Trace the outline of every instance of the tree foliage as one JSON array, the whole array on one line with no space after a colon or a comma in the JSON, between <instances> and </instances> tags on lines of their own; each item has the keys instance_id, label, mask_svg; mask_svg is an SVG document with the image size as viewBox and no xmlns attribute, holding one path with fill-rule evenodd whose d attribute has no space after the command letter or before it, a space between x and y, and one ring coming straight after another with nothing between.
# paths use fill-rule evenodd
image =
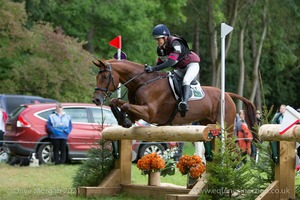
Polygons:
<instances>
[{"instance_id":1,"label":"tree foliage","mask_svg":"<svg viewBox=\"0 0 300 200\"><path fill-rule=\"evenodd\" d=\"M122 49L127 55L129 60L154 65L156 57L155 43L152 39L151 34L152 28L159 23L164 23L170 28L171 32L182 36L190 43L190 47L201 56L201 69L199 78L202 85L220 86L221 49L220 28L221 23L226 23L235 29L226 37L226 90L238 93L252 100L260 109L262 105L261 99L265 96L265 102L269 108L272 105L278 106L283 103L296 107L300 107L300 94L297 89L300 80L299 59L299 15L300 2L292 0L246 0L175 0L170 3L162 0L126 0L122 1L112 0L13 0L5 0L0 3L1 9L0 35L2 43L0 47L1 92L6 93L16 93L33 94L70 101L87 101L91 95L91 89L94 84L91 62L94 58L101 59L111 58L117 50L108 45L109 41L118 35L122 36ZM69 77L72 71L72 79L55 80L58 74L65 73L64 77ZM53 30L58 28L63 31L65 35L54 34ZM39 72L43 74L47 78L40 78ZM91 53L83 51L82 46ZM33 79L35 83L31 83L29 79ZM24 76L25 80L19 81ZM18 82L13 81L16 77ZM77 55L78 60L74 59Z\"/></svg>"},{"instance_id":2,"label":"tree foliage","mask_svg":"<svg viewBox=\"0 0 300 200\"><path fill-rule=\"evenodd\" d=\"M95 76L92 72L92 60L94 59L91 54L82 49L82 42L77 42L77 40L68 36L62 34L58 34L54 32L52 27L47 24L35 24L30 31L24 27L26 20L26 15L23 4L4 1L0 6L1 14L1 29L0 33L3 42L0 49L1 68L5 73L1 74L0 87L1 93L10 93L36 95L52 98L62 101L71 101L75 102L82 101L91 101L91 89L95 81L90 78Z\"/></svg>"}]
</instances>

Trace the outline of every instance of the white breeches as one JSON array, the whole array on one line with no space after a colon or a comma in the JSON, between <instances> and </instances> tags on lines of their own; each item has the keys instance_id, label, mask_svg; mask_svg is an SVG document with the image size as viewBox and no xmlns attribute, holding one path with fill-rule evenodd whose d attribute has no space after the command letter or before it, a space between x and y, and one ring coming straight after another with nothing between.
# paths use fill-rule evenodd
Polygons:
<instances>
[{"instance_id":1,"label":"white breeches","mask_svg":"<svg viewBox=\"0 0 300 200\"><path fill-rule=\"evenodd\" d=\"M182 85L190 85L191 82L195 79L198 74L200 70L200 66L199 63L194 62L189 64L188 64L186 68L182 69L178 69L174 70L180 77L183 77L183 81Z\"/></svg>"}]
</instances>

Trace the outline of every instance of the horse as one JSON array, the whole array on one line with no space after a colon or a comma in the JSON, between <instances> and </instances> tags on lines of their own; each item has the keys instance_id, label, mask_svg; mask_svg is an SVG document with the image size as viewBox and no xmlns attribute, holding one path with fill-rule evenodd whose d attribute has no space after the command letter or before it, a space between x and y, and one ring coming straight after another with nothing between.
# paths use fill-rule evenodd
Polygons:
<instances>
[{"instance_id":1,"label":"horse","mask_svg":"<svg viewBox=\"0 0 300 200\"><path fill-rule=\"evenodd\" d=\"M96 77L97 84L93 96L93 102L98 106L103 105L105 100L110 97L111 94L118 89L119 82L126 87L128 94L128 102L117 98L111 98L109 105L119 124L124 127L129 127L137 120L142 119L151 124L155 124L159 126L166 125L181 125L190 124L195 121L202 125L221 123L221 89L210 86L200 86L205 94L204 98L197 100L188 100L189 109L184 117L178 112L177 107L178 102L173 93L168 80L169 73L159 71L151 73L145 73L145 65L126 60L108 59L110 60L104 60L92 61L99 68ZM228 132L233 131L233 126L236 116L236 108L233 97L243 101L245 109L247 123L250 127L254 126L256 109L252 102L241 96L234 93L225 92L225 113L224 122L227 127Z\"/></svg>"}]
</instances>

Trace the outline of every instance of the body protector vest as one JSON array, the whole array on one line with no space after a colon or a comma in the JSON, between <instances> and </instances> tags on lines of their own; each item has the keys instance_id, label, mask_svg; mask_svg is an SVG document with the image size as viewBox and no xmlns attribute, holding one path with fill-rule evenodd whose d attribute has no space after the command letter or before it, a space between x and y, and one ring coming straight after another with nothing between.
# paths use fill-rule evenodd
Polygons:
<instances>
[{"instance_id":1,"label":"body protector vest","mask_svg":"<svg viewBox=\"0 0 300 200\"><path fill-rule=\"evenodd\" d=\"M198 55L190 50L188 45L184 38L179 37L175 36L169 36L165 46L163 47L165 48L159 47L158 46L157 52L161 59L161 60L165 60L162 58L165 57L166 58L171 52L175 51L173 46L172 44L175 40L180 43L181 47L181 52L178 58L178 63L171 67L181 69L186 67L189 64L193 62L200 62L200 59Z\"/></svg>"}]
</instances>

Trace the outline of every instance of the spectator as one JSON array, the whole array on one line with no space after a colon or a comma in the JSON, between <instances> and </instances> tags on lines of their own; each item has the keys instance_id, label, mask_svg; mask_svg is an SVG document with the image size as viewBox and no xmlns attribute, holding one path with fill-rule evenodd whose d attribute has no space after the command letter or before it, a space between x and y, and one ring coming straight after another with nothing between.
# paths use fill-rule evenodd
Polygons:
<instances>
[{"instance_id":1,"label":"spectator","mask_svg":"<svg viewBox=\"0 0 300 200\"><path fill-rule=\"evenodd\" d=\"M251 132L248 128L248 126L245 121L245 115L244 110L240 110L239 114L239 118L236 124L237 142L239 148L241 152L241 155L244 156L248 154L249 156L251 153L251 142L253 139L252 133ZM244 158L243 162L247 161Z\"/></svg>"},{"instance_id":2,"label":"spectator","mask_svg":"<svg viewBox=\"0 0 300 200\"><path fill-rule=\"evenodd\" d=\"M256 112L256 118L258 127L259 126L261 126L262 120L261 113L258 109Z\"/></svg>"},{"instance_id":3,"label":"spectator","mask_svg":"<svg viewBox=\"0 0 300 200\"><path fill-rule=\"evenodd\" d=\"M205 142L193 142L194 148L195 146L195 151L194 155L197 155L201 157L202 161L202 162L206 164L205 148L204 143ZM200 123L198 122L193 122L192 125L200 125Z\"/></svg>"},{"instance_id":4,"label":"spectator","mask_svg":"<svg viewBox=\"0 0 300 200\"><path fill-rule=\"evenodd\" d=\"M68 137L72 129L72 124L70 116L66 114L63 110L61 103L57 103L56 105L56 109L55 113L51 114L48 118L47 124L47 128L50 134L50 138L52 142L53 146L54 160L55 164L64 164L66 161L66 145Z\"/></svg>"},{"instance_id":5,"label":"spectator","mask_svg":"<svg viewBox=\"0 0 300 200\"><path fill-rule=\"evenodd\" d=\"M283 119L286 108L286 105L284 104L283 103L280 107L280 108L279 112L276 113L273 118L271 122L274 124L281 124L282 120Z\"/></svg>"},{"instance_id":6,"label":"spectator","mask_svg":"<svg viewBox=\"0 0 300 200\"><path fill-rule=\"evenodd\" d=\"M3 151L3 136L5 132L6 121L8 117L8 116L5 110L1 107L0 108L0 152Z\"/></svg>"},{"instance_id":7,"label":"spectator","mask_svg":"<svg viewBox=\"0 0 300 200\"><path fill-rule=\"evenodd\" d=\"M282 120L283 119L286 108L286 106L285 104L281 104L279 111L279 112L276 113L273 118L271 122L273 124L281 124ZM272 158L275 163L279 163L279 142L277 141L272 141L270 142L272 153Z\"/></svg>"}]
</instances>

